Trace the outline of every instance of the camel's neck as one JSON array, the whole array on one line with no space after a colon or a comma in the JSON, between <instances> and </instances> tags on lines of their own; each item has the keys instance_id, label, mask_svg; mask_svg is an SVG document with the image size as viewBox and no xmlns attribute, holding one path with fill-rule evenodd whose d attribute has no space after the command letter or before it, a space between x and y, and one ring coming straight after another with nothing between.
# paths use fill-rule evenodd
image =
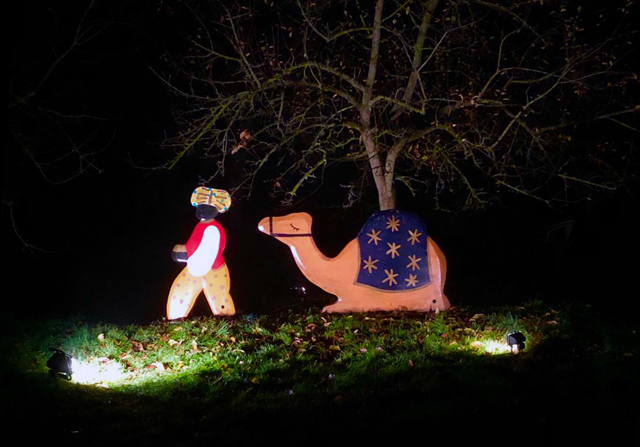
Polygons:
<instances>
[{"instance_id":1,"label":"camel's neck","mask_svg":"<svg viewBox=\"0 0 640 447\"><path fill-rule=\"evenodd\" d=\"M331 270L332 259L327 257L319 250L311 236L303 236L301 237L277 237L277 239L289 246L291 250L296 263L302 272L311 282L316 283L323 280Z\"/></svg>"}]
</instances>

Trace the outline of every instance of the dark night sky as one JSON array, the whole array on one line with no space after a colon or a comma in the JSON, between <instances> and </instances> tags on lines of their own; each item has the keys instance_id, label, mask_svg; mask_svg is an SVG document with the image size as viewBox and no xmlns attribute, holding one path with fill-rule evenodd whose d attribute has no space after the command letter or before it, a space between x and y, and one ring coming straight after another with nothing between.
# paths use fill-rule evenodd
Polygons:
<instances>
[{"instance_id":1,"label":"dark night sky","mask_svg":"<svg viewBox=\"0 0 640 447\"><path fill-rule=\"evenodd\" d=\"M179 53L188 32L160 2L97 2L90 17L108 23L108 27L78 52L67 57L44 85L39 96L50 107L67 114L85 114L104 118L105 141L113 136L108 148L97 157L96 164L100 171L88 169L81 176L58 185L48 185L21 151L5 154L4 196L13 201L15 225L21 237L37 248L29 251L14 233L8 207L3 207L3 235L11 263L6 275L30 286L22 290L23 297L12 302L8 310L20 314L39 313L82 314L91 318L125 321L154 320L164 316L167 295L173 280L183 266L175 264L170 257L172 245L185 242L197 220L188 199L200 178L211 175L213 167L206 159L186 159L171 171L143 168L158 166L171 155L159 147L164 136L174 130L171 108L178 103L153 71L168 68L164 55L167 51ZM269 207L259 196L250 203L235 201L229 213L218 218L226 228L228 240L225 256L232 272L232 289L239 311L250 312L276 308L297 301L288 290L302 279L285 247L257 231L257 222L268 213ZM18 86L24 77L38 79L51 62L54 47L58 53L68 44L86 2L52 6L47 2L33 2L23 8L21 28L14 30L12 83ZM193 315L210 313L203 298L194 309ZM227 187L225 178L212 187ZM272 296L285 297L276 303L270 301ZM259 278L249 272L261 271Z\"/></svg>"},{"instance_id":2,"label":"dark night sky","mask_svg":"<svg viewBox=\"0 0 640 447\"><path fill-rule=\"evenodd\" d=\"M212 168L206 160L188 159L172 171L139 169L133 166L155 166L167 156L159 148L165 132L174 132L171 111L176 101L149 68L164 69L162 56L166 51L179 52L189 24L178 22L170 13L159 13L162 2L97 2L93 17L113 21L81 54L70 55L43 87L48 102L69 113L95 114L107 118L105 126L114 140L96 162L102 171L90 170L74 180L55 186L45 183L23 153L4 151L3 197L13 200L16 229L28 242L47 251L27 251L14 233L7 206L2 208L3 238L9 264L4 277L17 285L8 310L22 315L35 312L69 314L76 313L117 321L142 321L162 318L170 284L181 268L169 259L172 245L185 242L196 220L188 199L200 176L208 176ZM584 203L560 213L514 198L484 213L431 213L425 216L431 233L447 255L450 267L447 290L453 305L512 300L514 304L530 298L549 278L537 253L542 252L538 241L544 226L569 218L577 219L570 252L563 257L557 274L564 278L561 289L564 300L587 299L611 308L619 300L634 306L625 289L632 286L637 267L636 255L624 262L639 221L637 206L621 195L601 203ZM229 213L219 219L229 234L226 256L232 275L232 291L240 311L255 312L296 302L294 296L282 293L298 283L304 283L285 246L256 231L257 220L268 214L271 205L265 195L234 203ZM61 49L83 9L74 4L59 5L48 2L26 2L13 25L11 83L39 73L51 59L51 46ZM356 234L367 213L366 209L314 209L314 200L299 205L315 217L318 246L332 256ZM423 203L406 201L405 208L425 212ZM203 298L194 313L208 314ZM274 303L273 296L286 297Z\"/></svg>"}]
</instances>

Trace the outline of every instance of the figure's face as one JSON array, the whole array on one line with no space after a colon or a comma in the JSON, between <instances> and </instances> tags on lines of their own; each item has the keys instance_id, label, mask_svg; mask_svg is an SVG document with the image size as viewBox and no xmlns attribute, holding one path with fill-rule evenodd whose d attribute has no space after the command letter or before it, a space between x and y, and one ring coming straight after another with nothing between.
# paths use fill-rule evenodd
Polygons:
<instances>
[{"instance_id":1,"label":"figure's face","mask_svg":"<svg viewBox=\"0 0 640 447\"><path fill-rule=\"evenodd\" d=\"M196 208L196 217L200 220L209 220L214 218L218 215L218 211L214 206L206 205L198 205Z\"/></svg>"}]
</instances>

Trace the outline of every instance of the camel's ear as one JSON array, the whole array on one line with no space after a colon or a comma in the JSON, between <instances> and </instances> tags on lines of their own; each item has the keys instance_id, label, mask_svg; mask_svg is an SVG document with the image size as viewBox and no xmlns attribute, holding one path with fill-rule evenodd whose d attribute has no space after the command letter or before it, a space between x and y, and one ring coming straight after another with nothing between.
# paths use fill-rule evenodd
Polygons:
<instances>
[{"instance_id":1,"label":"camel's ear","mask_svg":"<svg viewBox=\"0 0 640 447\"><path fill-rule=\"evenodd\" d=\"M310 223L313 221L312 217L309 213L305 212L302 212L298 214L300 214L301 218L302 219Z\"/></svg>"}]
</instances>

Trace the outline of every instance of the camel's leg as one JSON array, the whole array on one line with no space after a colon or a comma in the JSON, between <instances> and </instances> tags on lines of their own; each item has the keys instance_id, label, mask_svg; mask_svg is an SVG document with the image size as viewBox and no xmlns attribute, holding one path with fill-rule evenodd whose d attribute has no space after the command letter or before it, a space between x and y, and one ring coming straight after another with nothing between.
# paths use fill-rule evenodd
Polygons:
<instances>
[{"instance_id":1,"label":"camel's leg","mask_svg":"<svg viewBox=\"0 0 640 447\"><path fill-rule=\"evenodd\" d=\"M342 299L339 298L336 302L330 305L323 307L322 312L325 313L342 313L351 312L351 306L347 306Z\"/></svg>"},{"instance_id":2,"label":"camel's leg","mask_svg":"<svg viewBox=\"0 0 640 447\"><path fill-rule=\"evenodd\" d=\"M438 290L436 301L434 304L432 298L429 304L430 310L446 310L451 306L449 300L444 294L444 287L446 278L447 268L446 259L443 253L436 243L430 238L428 240L428 253L430 268L430 275L435 284L433 284Z\"/></svg>"},{"instance_id":3,"label":"camel's leg","mask_svg":"<svg viewBox=\"0 0 640 447\"><path fill-rule=\"evenodd\" d=\"M444 287L446 279L447 269L447 264L446 259L443 253L437 244L436 245L434 241L434 250L438 259L439 263L440 273L440 289L443 293L444 297Z\"/></svg>"},{"instance_id":4,"label":"camel's leg","mask_svg":"<svg viewBox=\"0 0 640 447\"><path fill-rule=\"evenodd\" d=\"M198 278L191 275L185 267L181 273L176 278L173 283L169 296L167 304L167 318L170 320L186 317L193 307L198 296L202 289L202 278Z\"/></svg>"},{"instance_id":5,"label":"camel's leg","mask_svg":"<svg viewBox=\"0 0 640 447\"><path fill-rule=\"evenodd\" d=\"M443 311L451 307L450 303L447 297L439 290L437 292L437 297L430 299L429 303L429 307L428 311Z\"/></svg>"},{"instance_id":6,"label":"camel's leg","mask_svg":"<svg viewBox=\"0 0 640 447\"><path fill-rule=\"evenodd\" d=\"M216 270L211 270L204 278L203 286L205 295L213 314L216 315L235 315L235 308L233 300L230 294L230 275L226 263Z\"/></svg>"}]
</instances>

